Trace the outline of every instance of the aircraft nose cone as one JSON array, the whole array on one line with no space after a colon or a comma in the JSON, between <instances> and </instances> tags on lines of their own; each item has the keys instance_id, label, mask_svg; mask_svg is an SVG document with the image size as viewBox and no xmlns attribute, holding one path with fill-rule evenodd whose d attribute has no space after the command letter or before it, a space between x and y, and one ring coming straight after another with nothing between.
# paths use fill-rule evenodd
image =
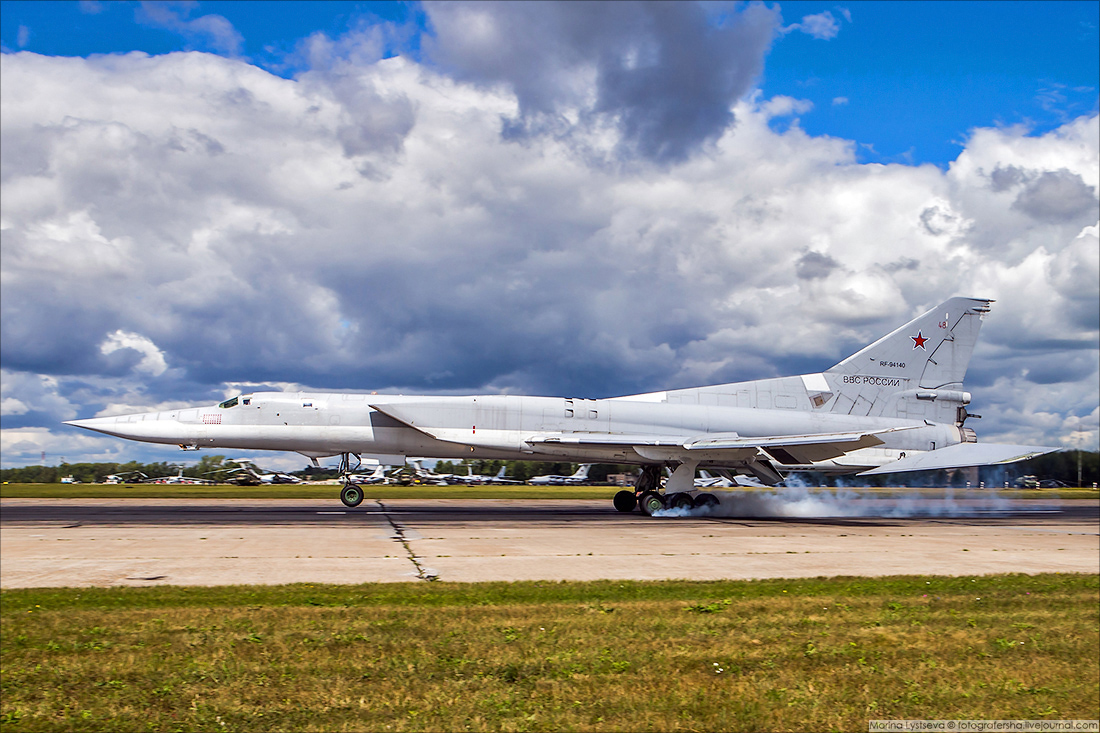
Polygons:
<instances>
[{"instance_id":1,"label":"aircraft nose cone","mask_svg":"<svg viewBox=\"0 0 1100 733\"><path fill-rule=\"evenodd\" d=\"M62 424L91 429L114 422L113 418L91 418L87 419L79 419L66 421Z\"/></svg>"},{"instance_id":2,"label":"aircraft nose cone","mask_svg":"<svg viewBox=\"0 0 1100 733\"><path fill-rule=\"evenodd\" d=\"M100 418L92 418L64 421L63 424L100 432L104 432L110 434L116 434L118 430L111 430L117 425L117 418L113 417L102 417Z\"/></svg>"},{"instance_id":3,"label":"aircraft nose cone","mask_svg":"<svg viewBox=\"0 0 1100 733\"><path fill-rule=\"evenodd\" d=\"M206 438L205 434L199 434L203 426L181 423L174 413L156 412L81 419L65 421L64 424L121 438L148 442L184 445L193 445L201 438Z\"/></svg>"}]
</instances>

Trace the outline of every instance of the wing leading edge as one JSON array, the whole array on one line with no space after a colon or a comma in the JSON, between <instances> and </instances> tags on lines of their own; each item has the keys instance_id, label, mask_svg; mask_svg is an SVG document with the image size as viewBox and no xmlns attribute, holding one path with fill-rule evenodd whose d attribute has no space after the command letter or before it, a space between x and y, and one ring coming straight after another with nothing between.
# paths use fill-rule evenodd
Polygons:
<instances>
[{"instance_id":1,"label":"wing leading edge","mask_svg":"<svg viewBox=\"0 0 1100 733\"><path fill-rule=\"evenodd\" d=\"M892 428L887 430L760 437L744 437L735 433L707 434L687 437L681 436L575 434L558 434L531 436L526 442L532 445L567 445L632 448L643 458L654 460L720 461L724 458L742 460L763 450L784 463L806 463L840 456L854 450L880 445L884 442L875 433L896 430Z\"/></svg>"},{"instance_id":2,"label":"wing leading edge","mask_svg":"<svg viewBox=\"0 0 1100 733\"><path fill-rule=\"evenodd\" d=\"M760 451L784 464L806 464L841 456L855 450L881 445L884 441L877 435L908 429L895 427L875 430L772 436L748 437L733 433L709 433L693 435L672 435L534 431L520 439L524 445L537 452L566 446L580 450L632 451L647 460L667 460L719 462L725 460L739 463L758 455ZM514 446L500 443L500 431L435 426L430 424L430 416L412 405L398 404L372 404L371 407L437 440L458 444L507 449Z\"/></svg>"}]
</instances>

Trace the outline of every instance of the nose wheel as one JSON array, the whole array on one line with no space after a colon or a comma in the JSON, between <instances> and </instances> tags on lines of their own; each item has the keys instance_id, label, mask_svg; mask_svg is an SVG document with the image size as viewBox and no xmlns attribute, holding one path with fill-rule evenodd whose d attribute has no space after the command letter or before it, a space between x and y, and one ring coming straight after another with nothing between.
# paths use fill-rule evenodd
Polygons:
<instances>
[{"instance_id":1,"label":"nose wheel","mask_svg":"<svg viewBox=\"0 0 1100 733\"><path fill-rule=\"evenodd\" d=\"M364 498L363 492L360 486L348 483L344 486L340 493L340 497L343 504L351 509L361 504Z\"/></svg>"}]
</instances>

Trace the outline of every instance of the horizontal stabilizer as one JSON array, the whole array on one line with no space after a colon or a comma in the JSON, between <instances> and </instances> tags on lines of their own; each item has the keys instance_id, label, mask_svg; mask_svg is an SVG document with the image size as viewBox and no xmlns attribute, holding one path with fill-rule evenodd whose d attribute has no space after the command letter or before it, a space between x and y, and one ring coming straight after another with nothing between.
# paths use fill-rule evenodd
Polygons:
<instances>
[{"instance_id":1,"label":"horizontal stabilizer","mask_svg":"<svg viewBox=\"0 0 1100 733\"><path fill-rule=\"evenodd\" d=\"M961 443L943 448L911 455L894 462L860 473L861 476L924 470L934 470L1013 463L1058 450L1050 447L995 444Z\"/></svg>"}]
</instances>

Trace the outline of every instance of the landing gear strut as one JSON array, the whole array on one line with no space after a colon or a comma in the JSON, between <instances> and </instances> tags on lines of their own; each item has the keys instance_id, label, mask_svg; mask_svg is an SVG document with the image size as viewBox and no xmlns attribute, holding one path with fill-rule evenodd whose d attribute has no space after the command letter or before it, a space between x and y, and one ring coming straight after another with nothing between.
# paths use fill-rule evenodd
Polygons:
<instances>
[{"instance_id":1,"label":"landing gear strut","mask_svg":"<svg viewBox=\"0 0 1100 733\"><path fill-rule=\"evenodd\" d=\"M664 508L664 499L660 493L661 465L646 465L642 470L633 490L623 490L617 493L614 498L614 507L621 512L632 512L637 506L645 515L650 515Z\"/></svg>"},{"instance_id":2,"label":"landing gear strut","mask_svg":"<svg viewBox=\"0 0 1100 733\"><path fill-rule=\"evenodd\" d=\"M649 491L657 492L660 487L661 471L661 466L657 465L645 465L635 485L635 492L639 495L644 492Z\"/></svg>"},{"instance_id":3,"label":"landing gear strut","mask_svg":"<svg viewBox=\"0 0 1100 733\"><path fill-rule=\"evenodd\" d=\"M350 508L354 508L361 504L364 498L364 494L362 488L358 485L352 482L350 477L353 471L357 470L362 465L360 455L345 452L341 454L341 458L339 470L344 483L340 493L341 502L346 506ZM350 466L350 459L353 454L357 462L354 468Z\"/></svg>"}]
</instances>

